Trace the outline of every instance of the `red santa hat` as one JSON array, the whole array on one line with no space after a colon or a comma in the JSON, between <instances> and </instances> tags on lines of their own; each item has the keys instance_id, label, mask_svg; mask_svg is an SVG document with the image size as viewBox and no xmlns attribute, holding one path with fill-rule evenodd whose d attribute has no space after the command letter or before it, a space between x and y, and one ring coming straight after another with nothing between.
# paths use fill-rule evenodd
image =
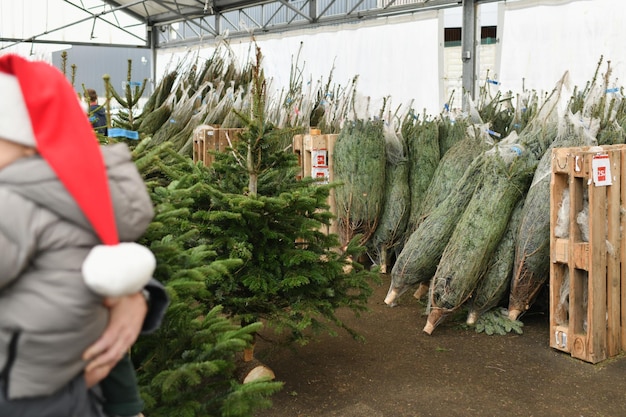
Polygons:
<instances>
[{"instance_id":1,"label":"red santa hat","mask_svg":"<svg viewBox=\"0 0 626 417\"><path fill-rule=\"evenodd\" d=\"M47 162L76 202L100 239L102 244L93 249L83 264L83 274L88 286L102 295L116 296L138 292L152 276L156 264L153 254L145 247L132 243L120 244L109 189L105 165L96 136L72 86L58 69L45 62L28 60L17 55L10 54L0 56L0 138L36 148L38 152Z\"/></svg>"}]
</instances>

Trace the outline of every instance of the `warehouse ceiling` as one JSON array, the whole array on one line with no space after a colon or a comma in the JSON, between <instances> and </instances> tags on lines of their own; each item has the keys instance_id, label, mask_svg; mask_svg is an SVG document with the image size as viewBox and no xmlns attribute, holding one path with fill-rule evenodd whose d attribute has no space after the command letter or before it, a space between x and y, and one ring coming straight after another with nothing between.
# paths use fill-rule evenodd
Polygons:
<instances>
[{"instance_id":1,"label":"warehouse ceiling","mask_svg":"<svg viewBox=\"0 0 626 417\"><path fill-rule=\"evenodd\" d=\"M388 16L417 13L422 11L460 6L463 0L102 0L102 6L95 10L86 6L84 0L51 0L83 10L84 16L76 24L93 20L93 27L100 20L120 31L130 33L129 28L121 24L114 17L118 12L128 14L145 26L144 36L133 34L139 47L162 48L206 43L210 44L221 38L231 38L345 23L351 23ZM69 23L58 28L48 29L25 39L12 39L0 37L0 42L36 42L80 44L82 42L68 42L61 37L55 38L52 34L72 25ZM84 36L91 41L83 44L95 45L93 36ZM476 4L499 0L473 0Z\"/></svg>"}]
</instances>

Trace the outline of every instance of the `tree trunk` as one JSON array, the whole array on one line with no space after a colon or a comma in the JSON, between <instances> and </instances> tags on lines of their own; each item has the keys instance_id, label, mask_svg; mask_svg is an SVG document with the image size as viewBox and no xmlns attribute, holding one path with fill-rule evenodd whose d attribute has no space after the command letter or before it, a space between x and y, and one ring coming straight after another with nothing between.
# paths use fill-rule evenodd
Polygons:
<instances>
[{"instance_id":1,"label":"tree trunk","mask_svg":"<svg viewBox=\"0 0 626 417\"><path fill-rule=\"evenodd\" d=\"M236 366L235 377L242 383L246 383L255 381L264 378L271 380L275 379L275 374L269 367L254 358L254 343L248 348L244 349L244 351L236 356Z\"/></svg>"}]
</instances>

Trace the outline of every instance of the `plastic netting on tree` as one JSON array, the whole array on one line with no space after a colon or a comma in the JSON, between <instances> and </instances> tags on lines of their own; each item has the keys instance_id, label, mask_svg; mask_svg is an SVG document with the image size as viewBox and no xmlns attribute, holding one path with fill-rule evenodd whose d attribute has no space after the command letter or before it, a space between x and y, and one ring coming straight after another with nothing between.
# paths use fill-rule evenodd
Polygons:
<instances>
[{"instance_id":1,"label":"plastic netting on tree","mask_svg":"<svg viewBox=\"0 0 626 417\"><path fill-rule=\"evenodd\" d=\"M552 167L552 148L557 147L587 146L594 144L598 124L592 121L582 122L579 117L570 113L561 119L556 137L541 159L535 172L533 180L525 201L520 228L515 250L514 274L512 279L509 300L509 315L511 319L515 319L530 307L542 287L549 278L550 252L550 183Z\"/></svg>"},{"instance_id":2,"label":"plastic netting on tree","mask_svg":"<svg viewBox=\"0 0 626 417\"><path fill-rule=\"evenodd\" d=\"M427 190L440 161L440 153L438 129L438 124L435 120L429 119L424 115L421 121L415 116L410 114L405 120L402 127L403 135L407 142L409 163L410 210L407 228L408 233L414 231L420 221L421 206Z\"/></svg>"},{"instance_id":3,"label":"plastic netting on tree","mask_svg":"<svg viewBox=\"0 0 626 417\"><path fill-rule=\"evenodd\" d=\"M410 191L408 179L409 169L409 164L406 154L406 145L402 137L395 132L391 124L386 123L384 129L387 156L384 193L384 204L376 230L367 244L370 256L375 262L381 266L381 272L386 273L392 257L392 252L397 249L405 232L410 206Z\"/></svg>"},{"instance_id":4,"label":"plastic netting on tree","mask_svg":"<svg viewBox=\"0 0 626 417\"><path fill-rule=\"evenodd\" d=\"M472 196L477 185L484 159L482 154L472 162L454 188L448 195L418 226L405 243L391 271L391 284L384 303L394 306L401 295L413 286L431 279L435 272L441 256L458 220L462 214Z\"/></svg>"},{"instance_id":5,"label":"plastic netting on tree","mask_svg":"<svg viewBox=\"0 0 626 417\"><path fill-rule=\"evenodd\" d=\"M508 300L508 296L512 274L514 261L515 245L518 233L523 205L523 198L520 198L510 218L505 232L489 261L485 273L481 278L468 303L469 310L466 322L469 325L474 325L483 314L498 306Z\"/></svg>"},{"instance_id":6,"label":"plastic netting on tree","mask_svg":"<svg viewBox=\"0 0 626 417\"><path fill-rule=\"evenodd\" d=\"M484 126L464 123L467 127L462 138L454 143L443 156L439 162L423 198L420 210L420 219L426 218L434 208L438 206L448 195L465 172L467 168L478 155L493 146L493 141L485 131Z\"/></svg>"},{"instance_id":7,"label":"plastic netting on tree","mask_svg":"<svg viewBox=\"0 0 626 417\"><path fill-rule=\"evenodd\" d=\"M484 273L499 242L504 234L514 208L526 191L536 165L533 155L517 142L497 145L491 150L485 153L484 163L479 174L480 178L477 186L466 208L460 217L446 246L431 282L429 301L429 315L424 330L429 335L443 318L460 307L469 299Z\"/></svg>"},{"instance_id":8,"label":"plastic netting on tree","mask_svg":"<svg viewBox=\"0 0 626 417\"><path fill-rule=\"evenodd\" d=\"M338 222L340 239L342 246L346 245L355 235L359 234L363 236L362 243L366 242L375 231L384 202L385 170L386 165L385 148L385 143L382 120L357 120L346 124L337 138L333 154L334 180L340 184L335 191Z\"/></svg>"}]
</instances>

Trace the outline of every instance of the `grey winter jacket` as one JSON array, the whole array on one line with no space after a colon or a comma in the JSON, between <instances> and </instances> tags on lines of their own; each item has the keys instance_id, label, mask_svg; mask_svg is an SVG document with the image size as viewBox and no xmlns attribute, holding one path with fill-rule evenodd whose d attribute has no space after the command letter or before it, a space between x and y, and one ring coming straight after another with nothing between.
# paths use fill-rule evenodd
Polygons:
<instances>
[{"instance_id":1,"label":"grey winter jacket","mask_svg":"<svg viewBox=\"0 0 626 417\"><path fill-rule=\"evenodd\" d=\"M83 214L45 161L39 155L18 160L0 171L0 362L7 398L11 399L51 394L63 387L82 372L85 364L81 358L82 354L103 332L107 323L108 311L102 304L102 299L85 286L81 273L81 266L90 249L100 242ZM125 144L102 147L109 177L109 181L120 241L135 241L144 233L154 214L149 195Z\"/></svg>"}]
</instances>

